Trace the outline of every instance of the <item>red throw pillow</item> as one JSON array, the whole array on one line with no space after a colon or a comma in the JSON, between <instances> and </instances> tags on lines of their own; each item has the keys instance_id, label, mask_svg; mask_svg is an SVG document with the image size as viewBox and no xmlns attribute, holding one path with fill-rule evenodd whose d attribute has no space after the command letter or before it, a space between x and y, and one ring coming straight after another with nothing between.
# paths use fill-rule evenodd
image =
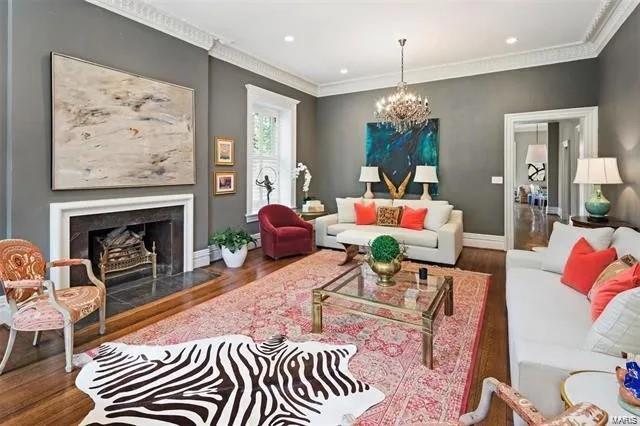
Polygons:
<instances>
[{"instance_id":1,"label":"red throw pillow","mask_svg":"<svg viewBox=\"0 0 640 426\"><path fill-rule=\"evenodd\" d=\"M368 204L354 203L356 222L357 225L369 225L376 224L376 206L374 201Z\"/></svg>"},{"instance_id":2,"label":"red throw pillow","mask_svg":"<svg viewBox=\"0 0 640 426\"><path fill-rule=\"evenodd\" d=\"M617 253L615 248L610 248L600 251L595 251L585 238L581 238L573 247L564 269L564 271L561 282L586 295L587 295L597 278L607 266L617 259Z\"/></svg>"},{"instance_id":3,"label":"red throw pillow","mask_svg":"<svg viewBox=\"0 0 640 426\"><path fill-rule=\"evenodd\" d=\"M428 212L428 208L421 208L413 209L407 206L404 206L402 215L400 223L400 227L416 230L421 230L424 226L424 221L426 216Z\"/></svg>"},{"instance_id":4,"label":"red throw pillow","mask_svg":"<svg viewBox=\"0 0 640 426\"><path fill-rule=\"evenodd\" d=\"M591 302L591 317L594 322L605 309L609 302L618 294L636 287L640 284L640 263L637 263L630 268L611 278L600 286L592 293Z\"/></svg>"}]
</instances>

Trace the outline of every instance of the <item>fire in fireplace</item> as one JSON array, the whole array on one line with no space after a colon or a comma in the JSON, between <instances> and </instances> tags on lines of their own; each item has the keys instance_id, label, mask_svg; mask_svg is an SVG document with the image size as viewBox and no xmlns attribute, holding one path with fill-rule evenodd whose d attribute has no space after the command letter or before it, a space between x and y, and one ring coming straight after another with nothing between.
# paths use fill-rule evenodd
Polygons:
<instances>
[{"instance_id":1,"label":"fire in fireplace","mask_svg":"<svg viewBox=\"0 0 640 426\"><path fill-rule=\"evenodd\" d=\"M95 238L101 247L99 262L99 266L101 279L106 285L107 279L109 274L130 270L138 267L142 265L151 264L153 279L157 278L157 265L156 242L153 240L151 251L146 248L144 238L146 231L144 229L139 233L131 230L126 226L122 226L111 231L103 237Z\"/></svg>"}]
</instances>

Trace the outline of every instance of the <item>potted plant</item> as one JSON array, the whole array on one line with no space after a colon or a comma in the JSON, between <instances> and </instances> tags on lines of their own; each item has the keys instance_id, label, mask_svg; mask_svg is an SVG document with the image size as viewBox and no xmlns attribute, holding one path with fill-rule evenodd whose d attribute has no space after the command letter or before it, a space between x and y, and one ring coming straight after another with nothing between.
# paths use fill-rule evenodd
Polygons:
<instances>
[{"instance_id":1,"label":"potted plant","mask_svg":"<svg viewBox=\"0 0 640 426\"><path fill-rule=\"evenodd\" d=\"M401 262L404 258L406 248L400 245L396 239L388 235L383 235L375 238L369 245L369 251L365 259L371 268L379 277L377 284L384 287L393 286L395 283L392 278L401 268Z\"/></svg>"},{"instance_id":2,"label":"potted plant","mask_svg":"<svg viewBox=\"0 0 640 426\"><path fill-rule=\"evenodd\" d=\"M237 268L242 266L246 258L248 250L248 244L251 243L256 244L256 240L252 236L242 229L227 228L226 230L215 232L209 239L209 243L213 245L217 245L221 250L222 257L227 267L232 268Z\"/></svg>"}]
</instances>

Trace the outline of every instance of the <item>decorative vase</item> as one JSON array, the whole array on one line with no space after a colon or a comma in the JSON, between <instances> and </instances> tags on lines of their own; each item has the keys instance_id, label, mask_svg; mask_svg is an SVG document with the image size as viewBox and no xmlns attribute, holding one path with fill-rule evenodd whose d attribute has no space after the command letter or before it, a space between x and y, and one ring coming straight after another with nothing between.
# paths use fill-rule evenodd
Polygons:
<instances>
[{"instance_id":1,"label":"decorative vase","mask_svg":"<svg viewBox=\"0 0 640 426\"><path fill-rule=\"evenodd\" d=\"M372 270L377 274L379 278L376 284L383 287L389 287L395 285L395 281L393 280L393 276L400 271L402 257L398 257L391 262L379 262L369 258L368 263Z\"/></svg>"},{"instance_id":2,"label":"decorative vase","mask_svg":"<svg viewBox=\"0 0 640 426\"><path fill-rule=\"evenodd\" d=\"M589 214L590 218L595 221L602 221L606 220L606 216L610 209L610 202L602 193L600 185L594 185L594 191L590 199L585 202L585 208Z\"/></svg>"},{"instance_id":3,"label":"decorative vase","mask_svg":"<svg viewBox=\"0 0 640 426\"><path fill-rule=\"evenodd\" d=\"M247 245L245 245L234 252L231 251L225 247L221 247L221 252L225 265L229 268L238 268L242 266L247 256L248 250Z\"/></svg>"}]
</instances>

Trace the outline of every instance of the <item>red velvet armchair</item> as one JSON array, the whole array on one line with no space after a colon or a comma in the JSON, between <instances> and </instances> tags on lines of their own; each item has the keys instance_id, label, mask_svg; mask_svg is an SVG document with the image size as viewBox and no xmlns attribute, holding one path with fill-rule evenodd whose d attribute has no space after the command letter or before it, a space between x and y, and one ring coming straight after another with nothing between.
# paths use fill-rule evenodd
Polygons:
<instances>
[{"instance_id":1,"label":"red velvet armchair","mask_svg":"<svg viewBox=\"0 0 640 426\"><path fill-rule=\"evenodd\" d=\"M258 217L260 226L261 242L263 252L270 257L276 259L287 256L311 253L313 248L313 226L309 223L303 220L290 208L283 205L273 204L261 208L258 213Z\"/></svg>"}]
</instances>

